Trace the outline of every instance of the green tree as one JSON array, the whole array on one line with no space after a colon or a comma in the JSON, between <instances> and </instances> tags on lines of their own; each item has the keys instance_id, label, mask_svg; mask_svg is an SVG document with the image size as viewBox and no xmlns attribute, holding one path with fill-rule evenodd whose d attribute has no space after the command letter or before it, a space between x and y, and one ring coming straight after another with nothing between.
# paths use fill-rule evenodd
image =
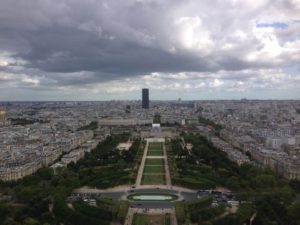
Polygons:
<instances>
[{"instance_id":1,"label":"green tree","mask_svg":"<svg viewBox=\"0 0 300 225\"><path fill-rule=\"evenodd\" d=\"M267 189L274 188L276 183L275 177L273 175L263 174L262 175L258 175L254 178L253 183L255 185L254 187L258 189Z\"/></svg>"},{"instance_id":2,"label":"green tree","mask_svg":"<svg viewBox=\"0 0 300 225\"><path fill-rule=\"evenodd\" d=\"M8 215L9 211L7 207L3 204L1 204L0 207L0 224L4 223L4 222Z\"/></svg>"},{"instance_id":3,"label":"green tree","mask_svg":"<svg viewBox=\"0 0 300 225\"><path fill-rule=\"evenodd\" d=\"M176 202L175 205L175 211L177 220L179 224L181 224L185 222L186 216L185 211L185 207L184 203L180 202Z\"/></svg>"},{"instance_id":4,"label":"green tree","mask_svg":"<svg viewBox=\"0 0 300 225\"><path fill-rule=\"evenodd\" d=\"M240 183L238 177L234 176L232 176L227 180L226 185L226 186L233 190L239 190L240 188Z\"/></svg>"},{"instance_id":5,"label":"green tree","mask_svg":"<svg viewBox=\"0 0 300 225\"><path fill-rule=\"evenodd\" d=\"M24 225L40 225L39 221L35 220L37 219L31 218L27 218L23 221L24 223Z\"/></svg>"},{"instance_id":6,"label":"green tree","mask_svg":"<svg viewBox=\"0 0 300 225\"><path fill-rule=\"evenodd\" d=\"M288 224L291 225L300 225L300 202L298 202L294 204L289 207L288 207L287 211L288 217Z\"/></svg>"},{"instance_id":7,"label":"green tree","mask_svg":"<svg viewBox=\"0 0 300 225\"><path fill-rule=\"evenodd\" d=\"M241 224L245 224L251 217L253 213L253 210L251 204L244 204L240 205L236 215L238 219Z\"/></svg>"}]
</instances>

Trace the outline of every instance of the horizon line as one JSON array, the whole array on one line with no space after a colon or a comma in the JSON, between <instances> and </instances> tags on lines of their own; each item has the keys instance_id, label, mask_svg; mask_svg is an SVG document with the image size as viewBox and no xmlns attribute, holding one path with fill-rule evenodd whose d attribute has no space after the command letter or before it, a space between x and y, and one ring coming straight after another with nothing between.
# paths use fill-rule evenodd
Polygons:
<instances>
[{"instance_id":1,"label":"horizon line","mask_svg":"<svg viewBox=\"0 0 300 225\"><path fill-rule=\"evenodd\" d=\"M158 102L177 101L175 102L182 101L180 102L189 101L300 101L300 97L299 99L294 98L286 99L274 99L270 98L266 99L245 98L241 98L239 99L179 99L166 99L162 100L154 99L148 101L152 102L150 101ZM111 99L109 100L0 100L0 105L1 103L18 102L101 102L120 101L142 101L142 99Z\"/></svg>"}]
</instances>

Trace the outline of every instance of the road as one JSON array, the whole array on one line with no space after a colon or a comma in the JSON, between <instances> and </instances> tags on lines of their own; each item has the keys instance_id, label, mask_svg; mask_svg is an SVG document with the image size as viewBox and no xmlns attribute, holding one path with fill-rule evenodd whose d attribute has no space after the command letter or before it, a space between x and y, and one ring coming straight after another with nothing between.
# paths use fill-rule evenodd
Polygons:
<instances>
[{"instance_id":1,"label":"road","mask_svg":"<svg viewBox=\"0 0 300 225\"><path fill-rule=\"evenodd\" d=\"M84 191L77 192L76 190L74 193L75 196L80 196L88 198L89 197L97 197L101 196L105 197L109 197L116 201L120 200L124 199L123 200L127 199L127 196L132 194L139 193L155 193L159 194L163 193L170 194L174 194L178 196L178 200L181 201L191 201L197 199L197 191L182 188L178 187L173 187L172 189L162 188L155 188L151 187L153 188L135 188L119 190L112 190L102 191L104 190L98 191L98 192L94 190L91 192L87 191L87 190L83 192ZM143 201L135 202L137 201L133 202L130 202L130 204L137 206L136 202L137 203L145 204L149 206L152 205L156 207L154 208L162 208L171 206L175 206L173 202L155 202L155 204L152 203L147 201Z\"/></svg>"}]
</instances>

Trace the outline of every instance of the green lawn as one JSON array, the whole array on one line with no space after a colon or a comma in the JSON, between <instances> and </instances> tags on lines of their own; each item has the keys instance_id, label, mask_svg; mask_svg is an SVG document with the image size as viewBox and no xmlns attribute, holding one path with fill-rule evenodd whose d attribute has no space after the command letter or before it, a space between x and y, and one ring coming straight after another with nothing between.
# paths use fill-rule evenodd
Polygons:
<instances>
[{"instance_id":1,"label":"green lawn","mask_svg":"<svg viewBox=\"0 0 300 225\"><path fill-rule=\"evenodd\" d=\"M164 167L160 165L156 166L156 165L151 166L153 165L147 165L149 166L145 166L144 171L144 173L164 173Z\"/></svg>"},{"instance_id":2,"label":"green lawn","mask_svg":"<svg viewBox=\"0 0 300 225\"><path fill-rule=\"evenodd\" d=\"M165 174L164 167L164 159L160 158L155 159L157 158L151 159L153 158L147 158L146 160L141 183L143 185L152 185L165 184L165 177L164 172ZM163 154L162 147L162 143L151 143L149 144L148 155L151 156L162 156Z\"/></svg>"},{"instance_id":3,"label":"green lawn","mask_svg":"<svg viewBox=\"0 0 300 225\"><path fill-rule=\"evenodd\" d=\"M148 148L150 151L153 150L162 150L162 143L154 142L155 143L150 143Z\"/></svg>"},{"instance_id":4,"label":"green lawn","mask_svg":"<svg viewBox=\"0 0 300 225\"><path fill-rule=\"evenodd\" d=\"M148 155L151 156L163 156L163 152L162 143L150 143L148 149Z\"/></svg>"},{"instance_id":5,"label":"green lawn","mask_svg":"<svg viewBox=\"0 0 300 225\"><path fill-rule=\"evenodd\" d=\"M132 225L169 225L171 224L170 220L170 216L169 214L161 215L152 215L138 214L134 214Z\"/></svg>"},{"instance_id":6,"label":"green lawn","mask_svg":"<svg viewBox=\"0 0 300 225\"><path fill-rule=\"evenodd\" d=\"M165 177L166 176L157 174L153 175L143 174L142 180L141 183L143 185L154 185L163 184L161 185L165 184Z\"/></svg>"},{"instance_id":7,"label":"green lawn","mask_svg":"<svg viewBox=\"0 0 300 225\"><path fill-rule=\"evenodd\" d=\"M148 165L162 165L163 167L164 164L164 160L162 159L146 159L145 165L147 166Z\"/></svg>"},{"instance_id":8,"label":"green lawn","mask_svg":"<svg viewBox=\"0 0 300 225\"><path fill-rule=\"evenodd\" d=\"M151 150L153 151L148 151L148 156L163 156L163 151L161 150Z\"/></svg>"}]
</instances>

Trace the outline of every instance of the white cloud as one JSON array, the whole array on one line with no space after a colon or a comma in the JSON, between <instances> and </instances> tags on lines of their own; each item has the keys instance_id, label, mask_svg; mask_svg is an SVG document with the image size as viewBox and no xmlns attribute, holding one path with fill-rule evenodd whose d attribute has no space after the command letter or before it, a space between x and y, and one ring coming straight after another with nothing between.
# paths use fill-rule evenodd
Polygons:
<instances>
[{"instance_id":1,"label":"white cloud","mask_svg":"<svg viewBox=\"0 0 300 225\"><path fill-rule=\"evenodd\" d=\"M202 88L206 86L205 82L201 82L199 83L194 87L197 88Z\"/></svg>"},{"instance_id":2,"label":"white cloud","mask_svg":"<svg viewBox=\"0 0 300 225\"><path fill-rule=\"evenodd\" d=\"M224 82L218 79L215 79L211 82L209 82L209 86L212 88L217 88L223 85L224 83Z\"/></svg>"},{"instance_id":3,"label":"white cloud","mask_svg":"<svg viewBox=\"0 0 300 225\"><path fill-rule=\"evenodd\" d=\"M41 82L37 79L34 79L29 77L24 77L26 78L22 79L22 83L23 82L27 84L34 85L32 86L36 86Z\"/></svg>"},{"instance_id":4,"label":"white cloud","mask_svg":"<svg viewBox=\"0 0 300 225\"><path fill-rule=\"evenodd\" d=\"M81 30L90 32L94 33L100 38L102 37L103 33L102 27L96 24L92 21L87 21L89 22L85 22L81 24L78 25L79 29L81 29Z\"/></svg>"},{"instance_id":5,"label":"white cloud","mask_svg":"<svg viewBox=\"0 0 300 225\"><path fill-rule=\"evenodd\" d=\"M180 45L187 49L191 50L195 50L208 53L213 44L210 33L203 25L200 17L192 17L184 16L186 17L181 17L175 21L175 26L178 32L177 37Z\"/></svg>"},{"instance_id":6,"label":"white cloud","mask_svg":"<svg viewBox=\"0 0 300 225\"><path fill-rule=\"evenodd\" d=\"M10 64L8 62L4 60L0 60L0 66L6 66Z\"/></svg>"}]
</instances>

